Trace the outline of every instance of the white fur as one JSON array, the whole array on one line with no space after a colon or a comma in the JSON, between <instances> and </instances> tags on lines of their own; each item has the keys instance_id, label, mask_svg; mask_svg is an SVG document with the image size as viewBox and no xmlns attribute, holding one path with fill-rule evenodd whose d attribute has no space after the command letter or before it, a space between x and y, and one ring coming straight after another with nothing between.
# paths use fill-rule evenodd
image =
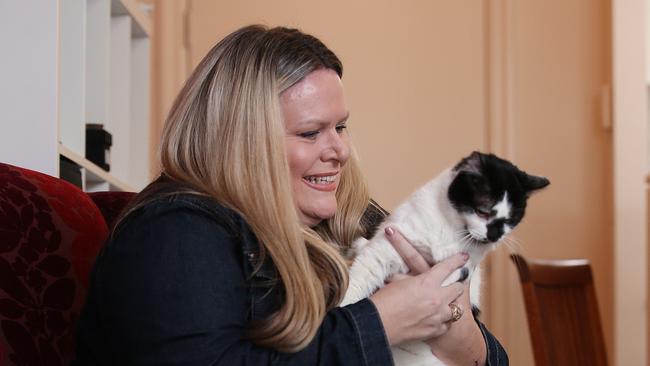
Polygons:
<instances>
[{"instance_id":1,"label":"white fur","mask_svg":"<svg viewBox=\"0 0 650 366\"><path fill-rule=\"evenodd\" d=\"M509 215L511 207L510 203L508 202L507 195L507 191L506 193L505 191L504 196L500 202L493 207L494 210L496 210L496 218L507 218Z\"/></svg>"},{"instance_id":2,"label":"white fur","mask_svg":"<svg viewBox=\"0 0 650 366\"><path fill-rule=\"evenodd\" d=\"M481 274L478 265L487 253L495 247L495 243L470 244L463 232L465 228L474 239L483 240L487 235L486 221L475 214L461 214L452 206L447 197L449 186L458 172L448 169L416 191L389 216L379 228L376 235L369 241L363 239L352 245L358 251L350 271L350 284L341 306L353 303L367 297L384 285L384 281L394 273L406 273L409 269L385 236L384 229L387 225L397 229L430 263L436 263L456 253L466 252L471 256L465 266L469 271L471 304L479 306ZM420 341L393 348L393 356L397 366L416 365L443 365L431 352L428 346ZM501 202L495 208L499 217L508 217L510 209L505 195ZM460 279L461 269L457 269L443 282L444 287Z\"/></svg>"}]
</instances>

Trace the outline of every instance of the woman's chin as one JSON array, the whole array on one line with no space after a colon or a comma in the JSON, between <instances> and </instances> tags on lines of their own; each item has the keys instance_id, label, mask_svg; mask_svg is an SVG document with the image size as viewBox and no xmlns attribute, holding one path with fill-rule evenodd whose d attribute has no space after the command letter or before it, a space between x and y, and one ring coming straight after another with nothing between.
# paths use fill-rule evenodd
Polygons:
<instances>
[{"instance_id":1,"label":"woman's chin","mask_svg":"<svg viewBox=\"0 0 650 366\"><path fill-rule=\"evenodd\" d=\"M328 219L332 218L336 213L336 206L332 207L334 208L329 207L326 209L325 207L321 207L317 210L312 210L308 211L302 210L300 212L300 218L302 223L307 226L312 227L316 226L321 222Z\"/></svg>"}]
</instances>

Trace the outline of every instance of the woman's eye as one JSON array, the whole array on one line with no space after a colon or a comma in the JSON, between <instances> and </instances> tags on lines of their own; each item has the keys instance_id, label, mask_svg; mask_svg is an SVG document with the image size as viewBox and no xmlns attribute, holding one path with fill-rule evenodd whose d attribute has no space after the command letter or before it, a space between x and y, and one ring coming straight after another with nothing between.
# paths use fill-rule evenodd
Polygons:
<instances>
[{"instance_id":1,"label":"woman's eye","mask_svg":"<svg viewBox=\"0 0 650 366\"><path fill-rule=\"evenodd\" d=\"M315 139L319 132L320 131L310 131L308 132L300 133L299 136L303 138L312 139L312 140Z\"/></svg>"},{"instance_id":2,"label":"woman's eye","mask_svg":"<svg viewBox=\"0 0 650 366\"><path fill-rule=\"evenodd\" d=\"M347 125L345 124L340 124L336 126L336 129L338 133L340 133L344 131L347 127Z\"/></svg>"}]
</instances>

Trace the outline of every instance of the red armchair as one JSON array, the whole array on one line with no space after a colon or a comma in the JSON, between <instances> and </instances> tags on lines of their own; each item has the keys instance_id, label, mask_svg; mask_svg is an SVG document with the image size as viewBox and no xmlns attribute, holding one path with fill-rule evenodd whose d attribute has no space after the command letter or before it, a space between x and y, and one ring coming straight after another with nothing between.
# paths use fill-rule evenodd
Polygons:
<instances>
[{"instance_id":1,"label":"red armchair","mask_svg":"<svg viewBox=\"0 0 650 366\"><path fill-rule=\"evenodd\" d=\"M129 192L103 192L87 194L63 180L30 170L0 163L0 365L68 365L73 357L75 326L87 292L90 269L115 219L134 194Z\"/></svg>"}]
</instances>

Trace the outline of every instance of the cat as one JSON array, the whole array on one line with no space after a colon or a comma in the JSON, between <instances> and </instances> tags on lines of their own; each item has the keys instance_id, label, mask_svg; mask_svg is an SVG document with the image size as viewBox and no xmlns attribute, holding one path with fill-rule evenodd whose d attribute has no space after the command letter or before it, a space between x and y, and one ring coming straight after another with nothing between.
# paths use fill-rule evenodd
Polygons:
<instances>
[{"instance_id":1,"label":"cat","mask_svg":"<svg viewBox=\"0 0 650 366\"><path fill-rule=\"evenodd\" d=\"M451 168L447 169L413 193L388 216L371 239L358 239L352 246L356 253L349 273L350 282L341 306L353 303L367 297L383 285L392 274L408 272L408 268L385 236L384 228L390 226L398 230L418 251L430 263L436 263L456 253L465 252L469 254L469 259L464 266L456 270L443 282L443 286L470 279L470 300L473 308L479 309L481 273L478 265L489 251L493 250L501 239L515 228L524 216L527 200L530 195L550 184L548 179L527 174L511 163L492 154L486 154L475 151ZM443 365L431 352L428 346L421 341L392 348L396 365Z\"/></svg>"}]
</instances>

